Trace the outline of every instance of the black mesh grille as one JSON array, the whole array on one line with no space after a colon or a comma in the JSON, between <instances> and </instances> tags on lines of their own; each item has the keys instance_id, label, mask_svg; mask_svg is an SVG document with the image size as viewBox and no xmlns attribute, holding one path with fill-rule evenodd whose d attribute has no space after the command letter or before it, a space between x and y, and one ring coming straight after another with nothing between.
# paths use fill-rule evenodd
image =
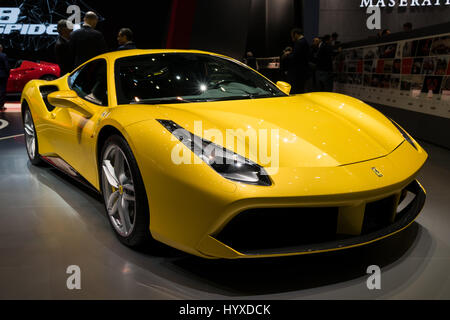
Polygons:
<instances>
[{"instance_id":1,"label":"black mesh grille","mask_svg":"<svg viewBox=\"0 0 450 320\"><path fill-rule=\"evenodd\" d=\"M262 250L283 248L335 240L337 226L338 208L267 208L263 209L254 209L245 211L239 214L226 225L226 226L215 238L234 249L243 252L249 252L257 250Z\"/></svg>"},{"instance_id":2,"label":"black mesh grille","mask_svg":"<svg viewBox=\"0 0 450 320\"><path fill-rule=\"evenodd\" d=\"M391 224L393 216L395 201L395 195L387 198L377 201L366 204L363 225L361 234L367 234L376 231L385 227Z\"/></svg>"}]
</instances>

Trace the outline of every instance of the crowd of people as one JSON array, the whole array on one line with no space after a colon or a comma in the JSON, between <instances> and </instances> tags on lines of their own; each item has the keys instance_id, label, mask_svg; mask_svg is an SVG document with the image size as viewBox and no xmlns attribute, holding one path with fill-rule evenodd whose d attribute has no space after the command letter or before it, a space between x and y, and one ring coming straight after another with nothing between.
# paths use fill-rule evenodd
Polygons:
<instances>
[{"instance_id":1,"label":"crowd of people","mask_svg":"<svg viewBox=\"0 0 450 320\"><path fill-rule=\"evenodd\" d=\"M314 38L310 46L301 29L296 28L291 31L292 47L287 47L283 52L280 59L281 78L292 85L291 92L296 94L314 91L333 91L333 58L340 50L339 46L338 35L337 33Z\"/></svg>"},{"instance_id":2,"label":"crowd of people","mask_svg":"<svg viewBox=\"0 0 450 320\"><path fill-rule=\"evenodd\" d=\"M382 29L384 30L380 30L377 35L378 38L382 38L391 34L391 30L389 29ZM413 30L413 26L411 22L407 22L403 24L403 32L410 32Z\"/></svg>"},{"instance_id":3,"label":"crowd of people","mask_svg":"<svg viewBox=\"0 0 450 320\"><path fill-rule=\"evenodd\" d=\"M65 20L58 21L57 29L59 36L55 45L55 54L57 63L60 67L62 75L66 74L84 62L94 57L107 51L107 45L102 33L95 29L98 22L98 17L94 12L90 11L85 14L84 21L80 28L74 31L72 22ZM119 45L118 50L135 49L136 47L133 41L133 34L130 28L121 28L118 34L117 39Z\"/></svg>"},{"instance_id":4,"label":"crowd of people","mask_svg":"<svg viewBox=\"0 0 450 320\"><path fill-rule=\"evenodd\" d=\"M332 34L313 38L311 45L307 42L301 29L296 28L291 31L292 46L288 46L282 53L280 59L280 65L281 79L292 85L291 93L301 93L318 91L327 92L333 91L333 58L342 51L338 39L339 35L335 32ZM256 57L249 51L246 56L245 61L249 66L255 69L257 68ZM403 32L411 32L413 29L412 23L408 22L403 25ZM392 32L388 29L383 29L377 35L378 38L385 37Z\"/></svg>"}]
</instances>

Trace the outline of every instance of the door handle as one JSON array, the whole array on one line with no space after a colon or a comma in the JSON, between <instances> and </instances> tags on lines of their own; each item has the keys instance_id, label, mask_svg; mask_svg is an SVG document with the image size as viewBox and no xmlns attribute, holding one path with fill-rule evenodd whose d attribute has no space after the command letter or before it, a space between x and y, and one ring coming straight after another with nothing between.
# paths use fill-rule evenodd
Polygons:
<instances>
[{"instance_id":1,"label":"door handle","mask_svg":"<svg viewBox=\"0 0 450 320\"><path fill-rule=\"evenodd\" d=\"M56 118L56 114L52 112L50 115L51 120L52 119L55 119Z\"/></svg>"}]
</instances>

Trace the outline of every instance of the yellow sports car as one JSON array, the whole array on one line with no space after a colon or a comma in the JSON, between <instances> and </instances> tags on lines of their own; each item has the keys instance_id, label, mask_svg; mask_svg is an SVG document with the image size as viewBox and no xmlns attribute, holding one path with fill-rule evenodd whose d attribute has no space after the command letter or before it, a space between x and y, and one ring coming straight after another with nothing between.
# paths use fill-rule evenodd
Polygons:
<instances>
[{"instance_id":1,"label":"yellow sports car","mask_svg":"<svg viewBox=\"0 0 450 320\"><path fill-rule=\"evenodd\" d=\"M331 93L314 93L289 96L290 86L283 82L274 83L238 61L213 53L183 50L130 50L104 54L88 61L69 74L53 81L32 80L24 88L21 100L27 151L32 164L49 163L102 193L111 226L120 240L128 246L137 246L157 241L204 258L253 258L285 256L330 251L364 245L397 233L412 223L424 205L425 191L415 178L428 155L411 136L397 124L363 102L347 96Z\"/></svg>"}]
</instances>

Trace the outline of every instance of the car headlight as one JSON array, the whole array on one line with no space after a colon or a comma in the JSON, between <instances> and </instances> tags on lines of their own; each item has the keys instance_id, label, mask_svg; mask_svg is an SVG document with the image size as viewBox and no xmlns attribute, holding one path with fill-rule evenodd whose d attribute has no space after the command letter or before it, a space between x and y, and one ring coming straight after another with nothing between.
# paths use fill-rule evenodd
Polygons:
<instances>
[{"instance_id":1,"label":"car headlight","mask_svg":"<svg viewBox=\"0 0 450 320\"><path fill-rule=\"evenodd\" d=\"M171 120L161 120L156 120L161 124L196 155L223 177L230 180L247 184L266 186L271 186L272 183L265 169L252 161L227 149L195 135L180 126Z\"/></svg>"},{"instance_id":2,"label":"car headlight","mask_svg":"<svg viewBox=\"0 0 450 320\"><path fill-rule=\"evenodd\" d=\"M416 145L407 132L396 123L396 122L389 118L389 119L393 124L400 132L406 141L410 143L417 151L418 149Z\"/></svg>"}]
</instances>

